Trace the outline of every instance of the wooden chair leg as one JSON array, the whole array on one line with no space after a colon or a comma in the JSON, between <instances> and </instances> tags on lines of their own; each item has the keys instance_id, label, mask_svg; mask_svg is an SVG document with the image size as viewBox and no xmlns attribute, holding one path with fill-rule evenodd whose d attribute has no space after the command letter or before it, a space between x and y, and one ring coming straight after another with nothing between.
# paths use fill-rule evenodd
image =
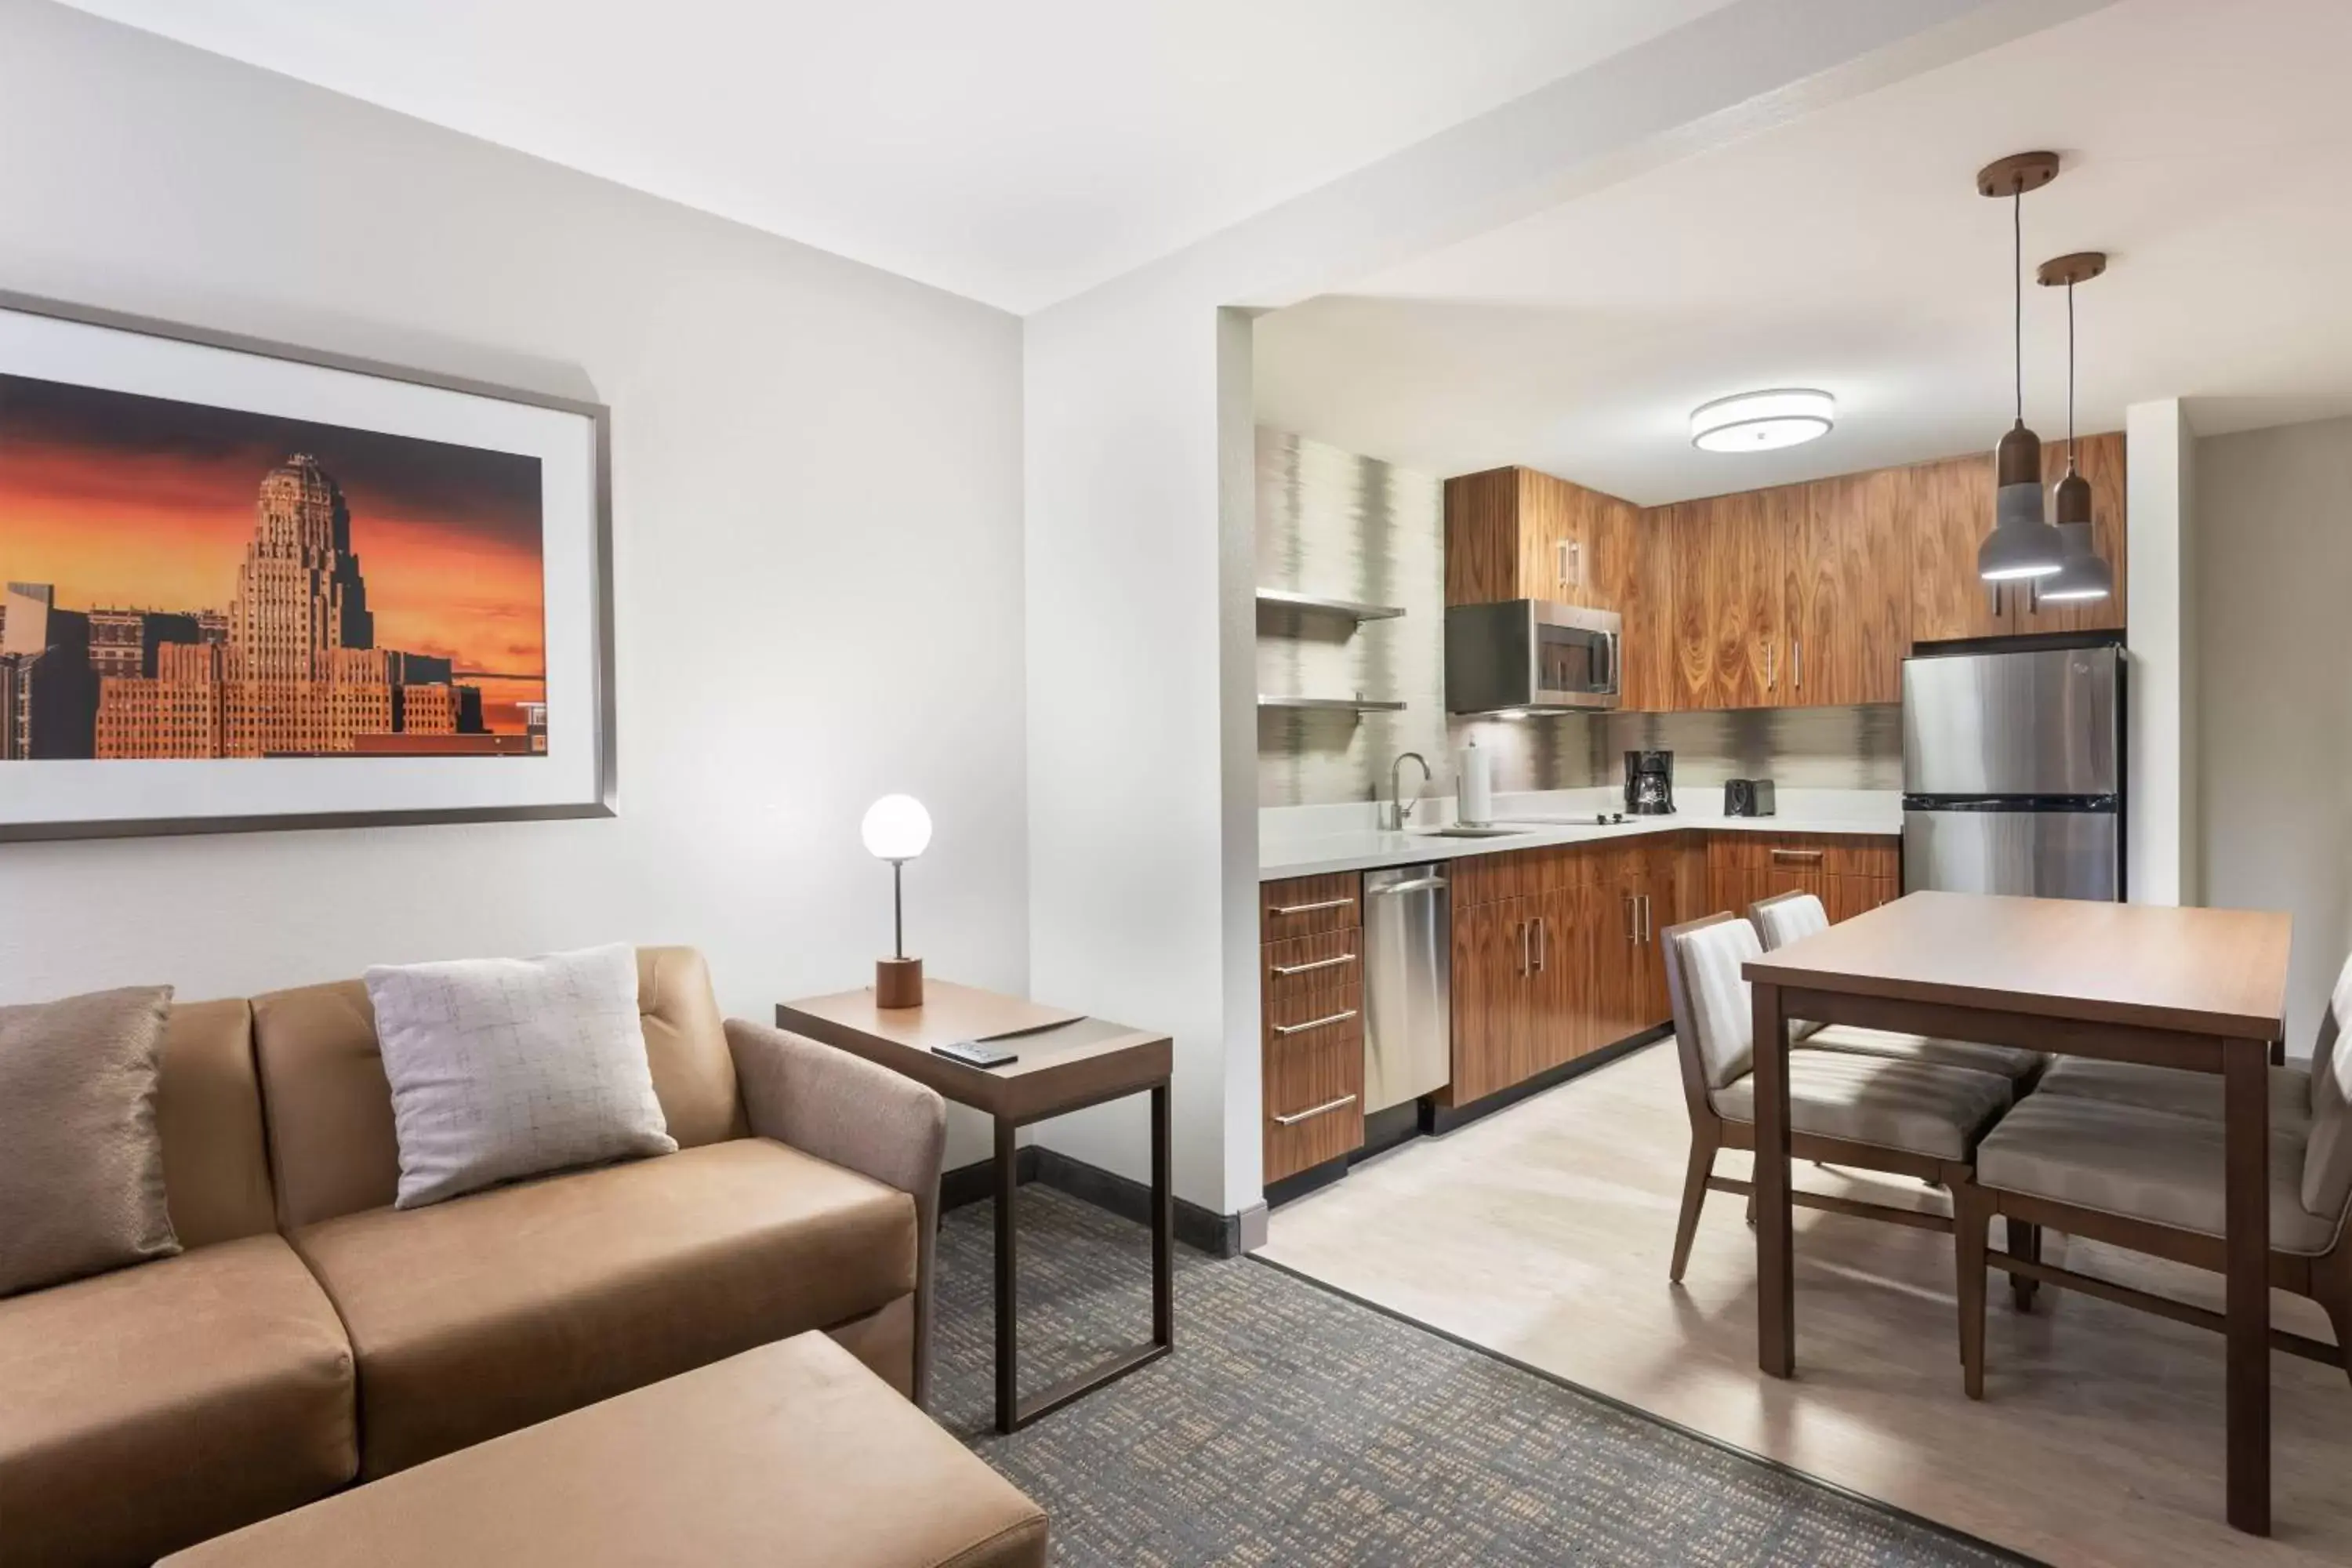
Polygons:
<instances>
[{"instance_id":1,"label":"wooden chair leg","mask_svg":"<svg viewBox=\"0 0 2352 1568\"><path fill-rule=\"evenodd\" d=\"M1670 1282L1682 1281L1720 1140L1695 1127L1693 1136L1669 1273Z\"/></svg>"},{"instance_id":2,"label":"wooden chair leg","mask_svg":"<svg viewBox=\"0 0 2352 1568\"><path fill-rule=\"evenodd\" d=\"M2037 1262L2042 1259L2041 1226L2010 1217L2005 1220L2008 1254L2013 1258ZM2010 1275L2015 1309L2021 1313L2031 1313L2040 1283L2016 1275Z\"/></svg>"},{"instance_id":3,"label":"wooden chair leg","mask_svg":"<svg viewBox=\"0 0 2352 1568\"><path fill-rule=\"evenodd\" d=\"M1987 1236L1990 1215L1978 1190L1971 1184L1955 1183L1952 1186L1959 1338L1965 1393L1971 1401L1983 1399L1987 1268Z\"/></svg>"},{"instance_id":4,"label":"wooden chair leg","mask_svg":"<svg viewBox=\"0 0 2352 1568\"><path fill-rule=\"evenodd\" d=\"M1751 1229L1757 1226L1757 1215L1758 1197L1751 1175L1751 1183L1746 1204L1745 1223Z\"/></svg>"}]
</instances>

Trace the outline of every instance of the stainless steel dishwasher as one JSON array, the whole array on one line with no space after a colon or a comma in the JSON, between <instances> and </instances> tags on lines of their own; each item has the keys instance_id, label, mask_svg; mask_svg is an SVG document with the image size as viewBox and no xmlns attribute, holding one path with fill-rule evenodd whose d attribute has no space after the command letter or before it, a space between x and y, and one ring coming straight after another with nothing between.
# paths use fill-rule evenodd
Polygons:
<instances>
[{"instance_id":1,"label":"stainless steel dishwasher","mask_svg":"<svg viewBox=\"0 0 2352 1568\"><path fill-rule=\"evenodd\" d=\"M1445 1086L1451 1072L1450 966L1451 944L1449 880L1444 862L1365 872L1363 878L1366 1013L1363 1108L1368 1114L1408 1101Z\"/></svg>"}]
</instances>

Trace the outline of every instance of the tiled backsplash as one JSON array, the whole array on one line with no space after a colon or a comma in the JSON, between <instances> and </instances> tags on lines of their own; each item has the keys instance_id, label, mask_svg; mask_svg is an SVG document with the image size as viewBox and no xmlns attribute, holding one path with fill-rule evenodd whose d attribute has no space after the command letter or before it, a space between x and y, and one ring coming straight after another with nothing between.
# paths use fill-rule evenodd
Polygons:
<instances>
[{"instance_id":1,"label":"tiled backsplash","mask_svg":"<svg viewBox=\"0 0 2352 1568\"><path fill-rule=\"evenodd\" d=\"M1787 788L1900 790L1900 709L1896 705L1449 721L1443 710L1444 511L1442 480L1264 426L1257 431L1257 557L1260 586L1403 607L1403 616L1356 625L1343 618L1261 611L1256 647L1260 692L1402 700L1402 712L1351 714L1261 709L1258 722L1260 806L1343 804L1385 797L1391 764L1402 751L1422 752L1434 773L1432 795L1454 793L1454 751L1473 737L1496 752L1496 788L1515 793L1619 784L1626 749L1673 749L1677 786L1709 787L1733 776L1769 777Z\"/></svg>"}]
</instances>

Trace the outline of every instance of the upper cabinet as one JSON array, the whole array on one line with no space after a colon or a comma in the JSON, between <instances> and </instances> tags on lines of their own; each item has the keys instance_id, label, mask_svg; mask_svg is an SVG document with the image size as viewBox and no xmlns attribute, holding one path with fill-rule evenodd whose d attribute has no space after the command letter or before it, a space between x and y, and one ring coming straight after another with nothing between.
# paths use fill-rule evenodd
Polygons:
<instances>
[{"instance_id":1,"label":"upper cabinet","mask_svg":"<svg viewBox=\"0 0 2352 1568\"><path fill-rule=\"evenodd\" d=\"M1622 612L1636 588L1640 512L1633 504L1531 469L1509 467L1451 479L1445 482L1445 601L1449 605L1533 599Z\"/></svg>"},{"instance_id":2,"label":"upper cabinet","mask_svg":"<svg viewBox=\"0 0 2352 1568\"><path fill-rule=\"evenodd\" d=\"M2116 592L2105 601L2040 605L2029 585L2007 584L1997 593L1975 576L1976 550L1990 525L1994 501L1992 466L1984 457L1956 458L1899 470L1910 493L1913 553L1911 637L1916 641L2028 634L2123 629L2126 626L2126 440L2121 431L2080 437L2078 467L2092 487L2094 546L2115 571ZM2046 442L2042 448L2044 490L2064 474L2065 443Z\"/></svg>"}]
</instances>

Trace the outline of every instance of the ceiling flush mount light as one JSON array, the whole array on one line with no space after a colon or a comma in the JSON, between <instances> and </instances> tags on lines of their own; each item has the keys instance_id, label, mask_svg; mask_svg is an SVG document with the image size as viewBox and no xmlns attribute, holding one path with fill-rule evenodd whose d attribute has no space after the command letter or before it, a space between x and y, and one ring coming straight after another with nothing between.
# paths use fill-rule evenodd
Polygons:
<instances>
[{"instance_id":1,"label":"ceiling flush mount light","mask_svg":"<svg viewBox=\"0 0 2352 1568\"><path fill-rule=\"evenodd\" d=\"M1732 395L1706 404L1691 415L1691 437L1694 447L1713 452L1749 452L1771 450L1801 444L1825 435L1833 427L1836 403L1829 393L1808 389L1780 389Z\"/></svg>"},{"instance_id":2,"label":"ceiling flush mount light","mask_svg":"<svg viewBox=\"0 0 2352 1568\"><path fill-rule=\"evenodd\" d=\"M2093 534L2093 500L2090 484L2077 470L2074 424L2075 348L2074 294L2075 284L2094 279L2105 270L2107 258L2101 252L2078 252L2046 261L2037 271L2037 281L2045 287L2065 287L2068 316L2068 394L2067 473L2055 489L2055 524L2063 538L2063 552L2060 571L2034 584L2036 597L2043 601L2081 602L2106 599L2113 594L2114 568L2096 553Z\"/></svg>"},{"instance_id":3,"label":"ceiling flush mount light","mask_svg":"<svg viewBox=\"0 0 2352 1568\"><path fill-rule=\"evenodd\" d=\"M2013 347L2016 390L2015 422L1997 445L1994 527L1979 547L1979 578L1990 583L2032 580L2057 574L2063 560L2063 537L2047 519L2041 482L2041 442L2022 422L2022 307L2021 195L2049 184L2059 174L2059 156L2047 151L2015 154L1987 165L1977 176L1977 189L1983 196L2010 199L2012 204Z\"/></svg>"}]
</instances>

